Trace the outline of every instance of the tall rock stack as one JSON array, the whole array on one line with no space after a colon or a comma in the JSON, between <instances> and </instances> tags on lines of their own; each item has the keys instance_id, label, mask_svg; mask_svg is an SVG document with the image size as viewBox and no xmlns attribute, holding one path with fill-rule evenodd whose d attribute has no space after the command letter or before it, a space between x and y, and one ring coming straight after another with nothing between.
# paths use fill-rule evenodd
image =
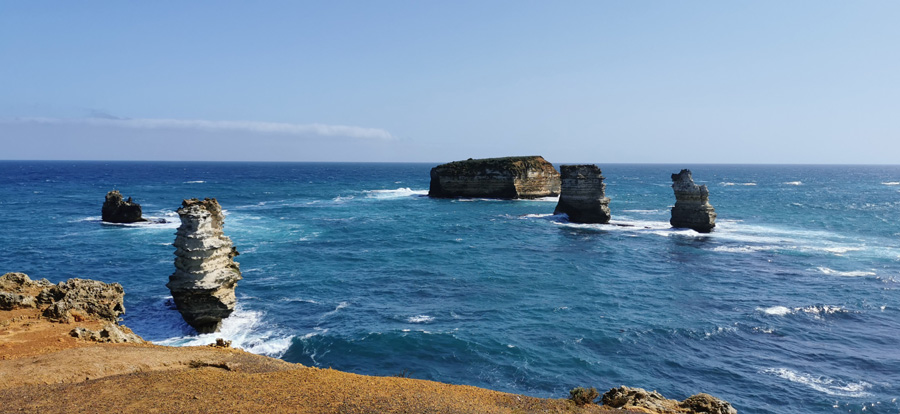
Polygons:
<instances>
[{"instance_id":1,"label":"tall rock stack","mask_svg":"<svg viewBox=\"0 0 900 414\"><path fill-rule=\"evenodd\" d=\"M200 333L209 333L218 331L222 320L232 313L236 303L234 290L238 281L242 279L238 263L232 259L238 254L230 238L224 235L223 228L224 217L221 208L216 199L207 198L202 201L198 199L184 200L181 208L177 210L181 220L181 224L177 231L174 244L176 248L175 273L170 276L167 286L172 294L176 305L186 322Z\"/></svg>"},{"instance_id":2,"label":"tall rock stack","mask_svg":"<svg viewBox=\"0 0 900 414\"><path fill-rule=\"evenodd\" d=\"M130 196L126 201L118 190L113 190L108 192L101 210L102 216L102 221L112 223L131 223L148 221L142 217L142 209L140 205L132 201Z\"/></svg>"},{"instance_id":3,"label":"tall rock stack","mask_svg":"<svg viewBox=\"0 0 900 414\"><path fill-rule=\"evenodd\" d=\"M671 211L670 225L677 228L690 228L698 232L705 233L711 232L715 225L716 213L714 208L708 201L709 192L706 185L698 186L693 182L691 170L683 169L677 174L672 174L673 187L676 198L676 202Z\"/></svg>"},{"instance_id":4,"label":"tall rock stack","mask_svg":"<svg viewBox=\"0 0 900 414\"><path fill-rule=\"evenodd\" d=\"M553 214L566 213L570 221L578 223L608 223L611 217L608 205L611 200L605 196L605 183L600 168L592 164L584 165L560 165L561 183L561 189L559 201Z\"/></svg>"}]
</instances>

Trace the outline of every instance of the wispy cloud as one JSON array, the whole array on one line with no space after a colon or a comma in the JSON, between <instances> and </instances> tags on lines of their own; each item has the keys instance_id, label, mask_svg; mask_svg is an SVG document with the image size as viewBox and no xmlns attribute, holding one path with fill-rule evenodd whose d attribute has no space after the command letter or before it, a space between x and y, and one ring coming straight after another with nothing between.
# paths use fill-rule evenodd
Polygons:
<instances>
[{"instance_id":1,"label":"wispy cloud","mask_svg":"<svg viewBox=\"0 0 900 414\"><path fill-rule=\"evenodd\" d=\"M347 137L361 139L386 140L394 140L393 136L387 131L383 129L341 125L317 124L300 124L250 121L228 121L128 118L120 118L109 116L102 117L96 116L88 118L26 118L0 119L0 123L13 124L75 125L140 129L162 129L195 130L211 132L240 132L281 134L299 136Z\"/></svg>"}]
</instances>

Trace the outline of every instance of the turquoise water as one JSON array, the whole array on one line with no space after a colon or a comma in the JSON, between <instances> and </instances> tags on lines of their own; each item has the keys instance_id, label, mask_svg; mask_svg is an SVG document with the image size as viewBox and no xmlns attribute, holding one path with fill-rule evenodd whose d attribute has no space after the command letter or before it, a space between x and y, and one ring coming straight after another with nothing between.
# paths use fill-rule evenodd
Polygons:
<instances>
[{"instance_id":1,"label":"turquoise water","mask_svg":"<svg viewBox=\"0 0 900 414\"><path fill-rule=\"evenodd\" d=\"M245 349L305 364L373 375L394 375L408 369L412 377L561 399L575 385L608 389L622 384L658 390L673 399L705 391L731 402L743 413L900 413L900 166L601 165L615 225L576 225L552 214L556 201L437 200L426 197L430 164L2 162L0 169L0 272L19 271L56 281L75 276L122 283L126 291L125 324L147 339L170 345L206 344L223 335ZM237 289L239 307L219 334L196 336L174 309L165 283L173 271L174 209L188 197L216 197L227 212L225 231L236 244L244 277ZM668 228L669 209L674 200L668 175L690 167L698 184L707 184L720 219L712 235ZM167 224L105 225L98 220L105 193L114 187L143 205L145 216L167 219Z\"/></svg>"}]
</instances>

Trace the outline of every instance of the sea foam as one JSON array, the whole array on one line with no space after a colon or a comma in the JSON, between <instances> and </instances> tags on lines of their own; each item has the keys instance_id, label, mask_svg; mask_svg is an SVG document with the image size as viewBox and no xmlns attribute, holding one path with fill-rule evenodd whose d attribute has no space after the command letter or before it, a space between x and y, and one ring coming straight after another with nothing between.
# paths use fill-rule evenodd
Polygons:
<instances>
[{"instance_id":1,"label":"sea foam","mask_svg":"<svg viewBox=\"0 0 900 414\"><path fill-rule=\"evenodd\" d=\"M391 189L377 190L366 190L362 192L366 194L366 198L383 199L397 199L409 197L423 197L428 195L428 190L414 190L408 187L404 188Z\"/></svg>"},{"instance_id":2,"label":"sea foam","mask_svg":"<svg viewBox=\"0 0 900 414\"><path fill-rule=\"evenodd\" d=\"M851 397L862 397L870 395L866 390L871 388L871 384L864 381L852 382L842 381L822 376L816 376L806 373L802 373L786 368L772 368L763 370L764 373L776 376L787 380L791 382L804 385L815 390L832 396Z\"/></svg>"},{"instance_id":3,"label":"sea foam","mask_svg":"<svg viewBox=\"0 0 900 414\"><path fill-rule=\"evenodd\" d=\"M176 337L154 342L160 345L175 346L201 346L216 342L217 337L232 341L232 347L240 348L252 353L276 357L281 357L291 344L292 336L283 333L264 322L265 313L260 311L245 310L239 303L233 313L227 318L223 320L219 332L189 336Z\"/></svg>"}]
</instances>

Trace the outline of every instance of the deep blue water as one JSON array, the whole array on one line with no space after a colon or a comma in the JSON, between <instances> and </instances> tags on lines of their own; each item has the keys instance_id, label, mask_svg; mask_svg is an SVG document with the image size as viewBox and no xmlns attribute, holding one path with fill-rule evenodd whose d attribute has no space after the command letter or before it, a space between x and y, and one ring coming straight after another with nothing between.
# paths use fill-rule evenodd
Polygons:
<instances>
[{"instance_id":1,"label":"deep blue water","mask_svg":"<svg viewBox=\"0 0 900 414\"><path fill-rule=\"evenodd\" d=\"M614 223L634 226L574 225L552 214L556 201L435 200L425 197L431 164L4 162L0 171L0 272L19 271L55 282L74 276L121 283L126 289L126 324L147 339L166 344L205 344L224 336L243 348L300 363L366 374L393 375L408 369L412 377L561 399L574 386L594 386L601 390L624 384L658 390L673 399L704 391L730 401L743 413L900 413L900 166L689 166L602 164ZM107 191L116 188L143 205L144 215L178 221L174 211L185 197L216 197L227 211L225 231L236 245L244 278L238 285L239 308L219 333L197 337L174 310L165 282L174 269L172 244L177 223L121 226L100 224L100 207ZM674 202L669 175L688 166L698 183L707 183L719 217L717 230L708 235L668 227L669 209Z\"/></svg>"}]
</instances>

